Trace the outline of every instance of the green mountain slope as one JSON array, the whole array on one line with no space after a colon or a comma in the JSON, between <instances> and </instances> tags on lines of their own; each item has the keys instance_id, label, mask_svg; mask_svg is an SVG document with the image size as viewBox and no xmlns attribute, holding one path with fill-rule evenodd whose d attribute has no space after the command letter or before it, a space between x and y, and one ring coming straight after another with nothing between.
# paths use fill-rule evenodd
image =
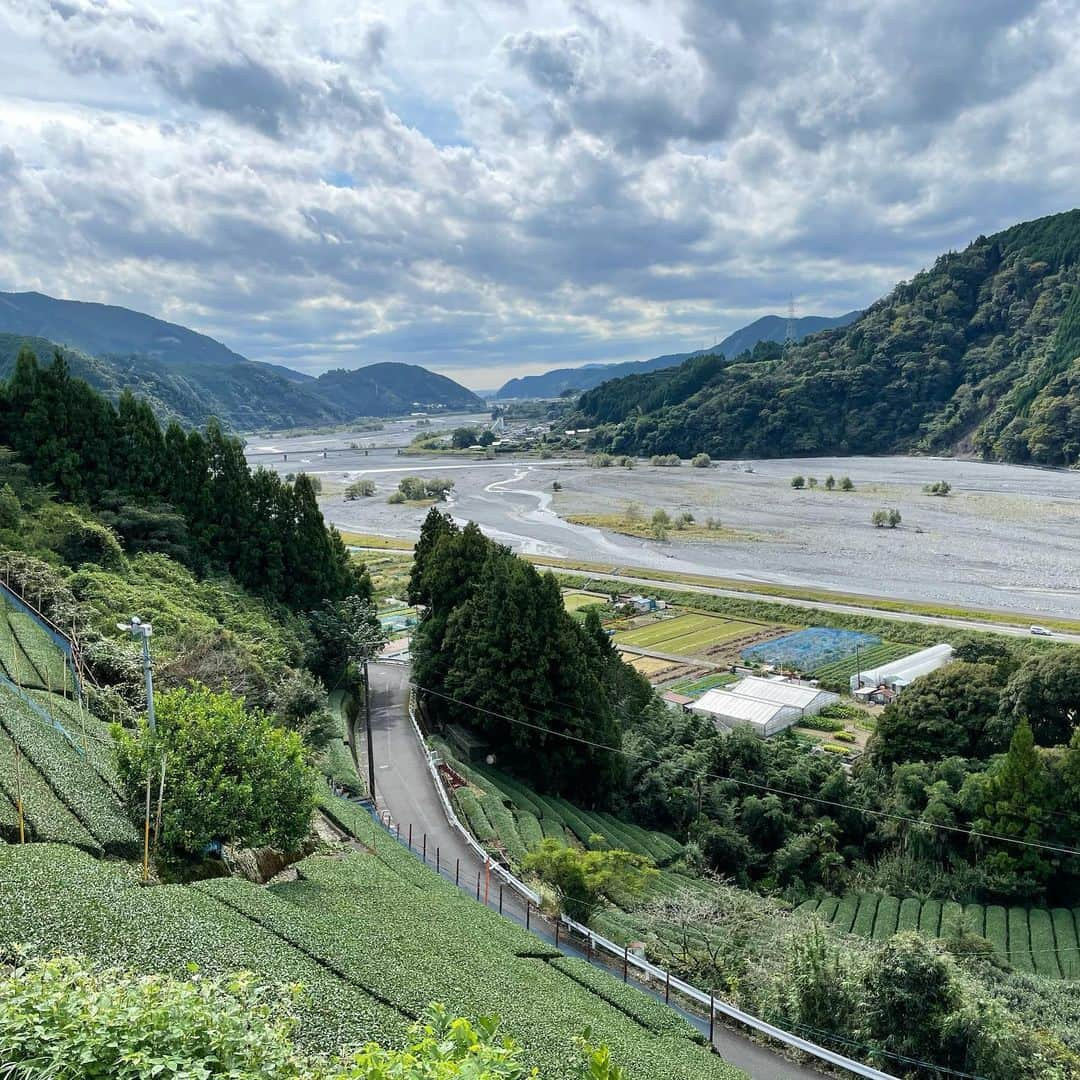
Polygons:
<instances>
[{"instance_id":1,"label":"green mountain slope","mask_svg":"<svg viewBox=\"0 0 1080 1080\"><path fill-rule=\"evenodd\" d=\"M1012 227L991 237L981 237L962 252L942 255L932 268L899 285L848 327L815 335L785 352L777 346L762 345L730 362L694 358L674 370L605 383L581 396L578 425L600 426L595 442L620 452L691 454L703 450L715 457L796 455L817 453L972 452L993 459L1053 465L1076 465L1080 452L1080 209Z\"/></svg>"},{"instance_id":2,"label":"green mountain slope","mask_svg":"<svg viewBox=\"0 0 1080 1080\"><path fill-rule=\"evenodd\" d=\"M374 365L359 372L336 372L326 383L279 365L251 361L204 334L121 307L57 299L38 293L0 293L0 376L9 376L20 348L27 345L43 360L59 347L68 359L73 372L115 400L125 388L148 400L158 417L201 427L214 415L233 430L274 429L347 423L359 417L401 415L416 410L418 401L426 408L470 408L482 406L480 399L453 381L415 366L391 363Z\"/></svg>"},{"instance_id":3,"label":"green mountain slope","mask_svg":"<svg viewBox=\"0 0 1080 1080\"><path fill-rule=\"evenodd\" d=\"M354 415L378 416L399 414L432 407L461 409L486 408L482 399L453 380L415 365L395 363L380 363L350 371L339 369L323 373L316 381L316 392Z\"/></svg>"},{"instance_id":4,"label":"green mountain slope","mask_svg":"<svg viewBox=\"0 0 1080 1080\"><path fill-rule=\"evenodd\" d=\"M592 364L581 367L556 369L539 375L511 379L500 388L495 398L548 398L561 396L571 391L585 391L612 379L676 367L690 358L716 352L734 356L754 347L760 340L783 341L787 333L788 319L770 314L734 332L709 350L664 355L647 360L613 364ZM847 325L856 319L861 312L854 311L838 317L804 316L794 320L793 333L796 341L825 329Z\"/></svg>"}]
</instances>

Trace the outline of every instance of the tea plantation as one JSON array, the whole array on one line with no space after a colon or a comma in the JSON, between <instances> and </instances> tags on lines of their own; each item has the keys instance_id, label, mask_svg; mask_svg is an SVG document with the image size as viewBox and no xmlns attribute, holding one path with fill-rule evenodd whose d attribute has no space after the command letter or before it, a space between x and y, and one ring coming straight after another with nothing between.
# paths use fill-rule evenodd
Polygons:
<instances>
[{"instance_id":1,"label":"tea plantation","mask_svg":"<svg viewBox=\"0 0 1080 1080\"><path fill-rule=\"evenodd\" d=\"M145 971L179 971L192 962L211 974L245 969L268 981L303 983L306 989L297 1038L306 1047L326 1050L375 1038L385 1045L402 1046L407 1028L430 1001L443 1001L456 1011L476 1015L499 1014L506 1031L524 1047L526 1060L550 1079L577 1076L573 1037L587 1027L626 1065L629 1076L650 1080L733 1080L742 1075L700 1046L698 1033L648 997L601 972L585 971L533 936L465 897L384 834L373 853L310 857L300 864L298 881L267 889L236 879L218 879L191 886L139 887L134 870L124 863L106 863L64 844L0 847L0 903L9 915L0 929L0 944L82 954L91 959Z\"/></svg>"},{"instance_id":2,"label":"tea plantation","mask_svg":"<svg viewBox=\"0 0 1080 1080\"><path fill-rule=\"evenodd\" d=\"M796 911L816 915L837 930L883 941L899 931L914 930L935 938L957 938L962 932L989 940L996 955L1016 970L1049 978L1080 979L1080 909L1045 909L945 902L869 894L851 894L844 897L806 901Z\"/></svg>"}]
</instances>

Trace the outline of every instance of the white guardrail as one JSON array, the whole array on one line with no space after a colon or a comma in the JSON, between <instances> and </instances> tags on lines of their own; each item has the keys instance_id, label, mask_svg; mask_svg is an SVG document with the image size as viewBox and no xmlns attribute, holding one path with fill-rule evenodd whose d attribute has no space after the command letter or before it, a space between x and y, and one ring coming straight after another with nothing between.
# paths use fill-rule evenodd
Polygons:
<instances>
[{"instance_id":1,"label":"white guardrail","mask_svg":"<svg viewBox=\"0 0 1080 1080\"><path fill-rule=\"evenodd\" d=\"M760 1019L699 989L643 958L628 952L625 948L562 914L561 923L592 943L593 951L604 951L650 978L665 984L685 997L734 1021L795 1049L868 1080L899 1080L894 1075L854 1060ZM428 768L448 822L461 836L482 863L488 866L505 883L533 904L539 906L541 896L494 860L459 820L451 804L439 772L416 719L414 697L410 695L409 714L415 734L424 750Z\"/></svg>"}]
</instances>

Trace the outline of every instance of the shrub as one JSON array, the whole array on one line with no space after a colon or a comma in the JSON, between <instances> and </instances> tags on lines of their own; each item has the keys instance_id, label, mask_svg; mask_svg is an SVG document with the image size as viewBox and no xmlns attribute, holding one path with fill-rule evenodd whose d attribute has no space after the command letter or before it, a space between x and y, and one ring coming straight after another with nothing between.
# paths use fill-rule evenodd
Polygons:
<instances>
[{"instance_id":1,"label":"shrub","mask_svg":"<svg viewBox=\"0 0 1080 1080\"><path fill-rule=\"evenodd\" d=\"M834 738L837 742L850 743L855 742L855 734L843 730L835 731Z\"/></svg>"},{"instance_id":2,"label":"shrub","mask_svg":"<svg viewBox=\"0 0 1080 1080\"><path fill-rule=\"evenodd\" d=\"M801 489L805 487L805 478L801 475L795 475L790 482L790 486L795 489Z\"/></svg>"},{"instance_id":3,"label":"shrub","mask_svg":"<svg viewBox=\"0 0 1080 1080\"><path fill-rule=\"evenodd\" d=\"M650 459L650 464L654 466L669 467L677 467L681 466L681 458L676 454L668 454L664 455L653 455Z\"/></svg>"},{"instance_id":4,"label":"shrub","mask_svg":"<svg viewBox=\"0 0 1080 1080\"><path fill-rule=\"evenodd\" d=\"M840 487L842 491L850 491L854 490L854 485L850 477L846 476L840 480Z\"/></svg>"},{"instance_id":5,"label":"shrub","mask_svg":"<svg viewBox=\"0 0 1080 1080\"><path fill-rule=\"evenodd\" d=\"M691 462L692 467L699 468L708 468L711 464L711 457L706 453L702 452L695 455Z\"/></svg>"},{"instance_id":6,"label":"shrub","mask_svg":"<svg viewBox=\"0 0 1080 1080\"><path fill-rule=\"evenodd\" d=\"M839 754L846 754L848 751L848 747L834 743L828 742L823 744L822 745L822 749L828 753Z\"/></svg>"},{"instance_id":7,"label":"shrub","mask_svg":"<svg viewBox=\"0 0 1080 1080\"><path fill-rule=\"evenodd\" d=\"M143 975L111 968L91 969L75 957L28 961L0 971L0 1055L6 1080L33 1080L46 1076L61 1080L138 1080L152 1076L180 1078L228 1076L236 1080L364 1080L392 1076L407 1080L513 1080L527 1075L516 1044L498 1034L498 1019L486 1017L475 1024L453 1017L440 1005L429 1005L423 1020L412 1028L410 1044L406 1050L387 1050L372 1042L353 1055L311 1056L301 1053L293 1042L294 1006L302 987L278 989L258 984L249 973L212 977L193 972L179 978L161 974ZM600 1065L588 1074L602 1080L617 1080L619 1074L605 1050L581 1043L577 1051Z\"/></svg>"},{"instance_id":8,"label":"shrub","mask_svg":"<svg viewBox=\"0 0 1080 1080\"><path fill-rule=\"evenodd\" d=\"M387 503L396 505L406 503L406 496L401 490L394 491L388 498Z\"/></svg>"},{"instance_id":9,"label":"shrub","mask_svg":"<svg viewBox=\"0 0 1080 1080\"><path fill-rule=\"evenodd\" d=\"M588 457L588 463L591 467L598 468L610 468L614 463L614 459L611 454L604 452L599 452Z\"/></svg>"},{"instance_id":10,"label":"shrub","mask_svg":"<svg viewBox=\"0 0 1080 1080\"><path fill-rule=\"evenodd\" d=\"M941 497L948 496L951 491L951 485L947 482L942 480L925 485L922 490L924 494Z\"/></svg>"},{"instance_id":11,"label":"shrub","mask_svg":"<svg viewBox=\"0 0 1080 1080\"><path fill-rule=\"evenodd\" d=\"M198 855L214 842L230 842L248 846L271 845L286 851L294 850L307 832L314 807L317 776L308 762L307 752L298 733L275 726L268 714L246 707L243 699L197 686L190 690L175 690L157 697L157 735L151 736L145 723L135 732L114 727L118 773L130 805L141 813L147 775L157 776L164 758L165 779L160 846L169 855Z\"/></svg>"},{"instance_id":12,"label":"shrub","mask_svg":"<svg viewBox=\"0 0 1080 1080\"><path fill-rule=\"evenodd\" d=\"M900 512L895 509L880 509L873 512L871 517L871 521L875 528L896 528L900 523L902 519Z\"/></svg>"},{"instance_id":13,"label":"shrub","mask_svg":"<svg viewBox=\"0 0 1080 1080\"><path fill-rule=\"evenodd\" d=\"M831 474L826 477L824 484L826 490L830 491L834 490L836 483L834 476Z\"/></svg>"},{"instance_id":14,"label":"shrub","mask_svg":"<svg viewBox=\"0 0 1080 1080\"><path fill-rule=\"evenodd\" d=\"M362 478L347 487L345 493L345 499L351 501L361 497L370 497L375 494L376 486L374 481L368 478Z\"/></svg>"}]
</instances>

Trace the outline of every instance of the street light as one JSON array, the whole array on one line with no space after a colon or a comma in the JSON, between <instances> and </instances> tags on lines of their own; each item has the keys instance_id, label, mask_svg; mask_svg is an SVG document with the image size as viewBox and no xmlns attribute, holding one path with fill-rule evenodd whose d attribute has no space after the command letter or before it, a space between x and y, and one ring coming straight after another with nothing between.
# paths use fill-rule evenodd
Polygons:
<instances>
[{"instance_id":1,"label":"street light","mask_svg":"<svg viewBox=\"0 0 1080 1080\"><path fill-rule=\"evenodd\" d=\"M128 623L116 623L118 630L130 633L133 637L142 641L142 653L147 699L147 712L150 733L156 733L156 728L153 695L152 670L149 643L153 630L150 622L144 622L134 615Z\"/></svg>"}]
</instances>

